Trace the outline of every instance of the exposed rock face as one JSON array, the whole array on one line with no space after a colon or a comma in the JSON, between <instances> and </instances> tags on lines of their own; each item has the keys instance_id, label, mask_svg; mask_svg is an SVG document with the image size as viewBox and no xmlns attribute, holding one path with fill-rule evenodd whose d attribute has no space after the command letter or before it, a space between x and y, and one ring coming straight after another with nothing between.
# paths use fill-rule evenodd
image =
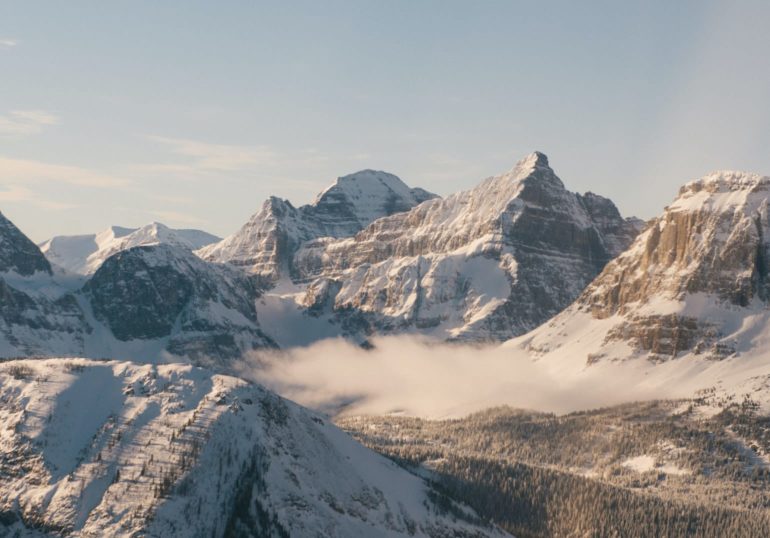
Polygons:
<instances>
[{"instance_id":1,"label":"exposed rock face","mask_svg":"<svg viewBox=\"0 0 770 538\"><path fill-rule=\"evenodd\" d=\"M719 335L716 327L695 317L672 314L666 315L647 315L634 317L616 326L606 336L606 342L621 341L629 342L633 349L649 352L651 358L666 358L675 357L681 353L692 351L697 354L707 353L711 358L721 358L735 351L727 344L718 343Z\"/></svg>"},{"instance_id":2,"label":"exposed rock face","mask_svg":"<svg viewBox=\"0 0 770 538\"><path fill-rule=\"evenodd\" d=\"M113 254L138 246L145 246L161 244L169 244L192 250L198 249L222 239L201 230L180 229L174 230L160 223L154 222L138 229L113 226L97 234L70 236L57 236L41 244L40 248L50 262L70 272L85 275L91 275Z\"/></svg>"},{"instance_id":3,"label":"exposed rock face","mask_svg":"<svg viewBox=\"0 0 770 538\"><path fill-rule=\"evenodd\" d=\"M329 303L344 332L366 334L374 332L418 331L449 339L470 340L502 340L530 330L569 305L610 260L631 242L638 231L638 223L624 220L610 201L592 194L583 196L567 191L542 153L534 153L518 163L510 172L487 179L474 189L424 203L410 210L377 220L351 238L336 240L325 238L305 243L294 257L295 278L309 285L303 304L314 311Z\"/></svg>"},{"instance_id":4,"label":"exposed rock face","mask_svg":"<svg viewBox=\"0 0 770 538\"><path fill-rule=\"evenodd\" d=\"M109 327L115 337L123 341L169 338L167 349L174 354L187 356L204 362L237 356L247 350L275 345L259 330L254 303L259 294L257 278L223 266L214 266L201 260L187 250L167 245L139 247L118 253L107 260L86 284L83 291L89 301L95 317Z\"/></svg>"},{"instance_id":5,"label":"exposed rock face","mask_svg":"<svg viewBox=\"0 0 770 538\"><path fill-rule=\"evenodd\" d=\"M623 219L613 202L609 199L593 193L589 192L581 196L581 200L595 225L602 235L607 248L614 257L622 253L633 241L645 227L644 221L634 217Z\"/></svg>"},{"instance_id":6,"label":"exposed rock face","mask_svg":"<svg viewBox=\"0 0 770 538\"><path fill-rule=\"evenodd\" d=\"M341 178L309 205L295 208L287 201L272 197L238 234L192 254L190 241L157 223L136 231L113 228L97 241L98 249L78 258L84 267L99 267L86 283L39 300L35 317L28 306L6 313L6 323L24 324L26 319L37 319L36 324L68 335L67 353L144 359L162 350L207 364L222 365L231 358L258 347L302 345L326 337L343 335L363 343L372 334L414 332L445 340L500 341L529 330L569 305L590 281L637 233L638 222L623 219L611 201L593 194L581 195L567 191L542 153L533 153L506 174L489 178L475 188L441 200L420 189L411 189L390 173L365 171ZM61 354L55 337L33 347L37 333L30 333L27 345L23 340L24 331L7 331L5 356L33 348L43 354ZM52 257L66 241L82 246L97 240L89 237L47 242ZM55 315L60 299L68 305L64 318L75 325L65 327ZM30 303L14 295L16 306ZM69 259L79 249L69 245ZM258 316L268 321L261 327Z\"/></svg>"},{"instance_id":7,"label":"exposed rock face","mask_svg":"<svg viewBox=\"0 0 770 538\"><path fill-rule=\"evenodd\" d=\"M685 185L674 202L640 234L632 246L612 261L569 309L533 333L526 344L530 349L554 349L554 342L588 340L598 343L589 353L589 363L609 357L620 360L637 356L660 360L689 355L720 359L744 351L752 353L759 344L756 339L765 332L770 298L768 205L770 201L770 178L741 172L717 172ZM596 322L579 321L586 314Z\"/></svg>"},{"instance_id":8,"label":"exposed rock face","mask_svg":"<svg viewBox=\"0 0 770 538\"><path fill-rule=\"evenodd\" d=\"M85 340L91 331L74 296L68 293L54 298L31 293L15 288L0 276L0 356L35 356L56 353L60 355L71 356L83 353Z\"/></svg>"},{"instance_id":9,"label":"exposed rock face","mask_svg":"<svg viewBox=\"0 0 770 538\"><path fill-rule=\"evenodd\" d=\"M260 211L256 214L235 234L218 243L201 249L197 254L205 260L234 265L276 281L281 275L293 275L292 256L303 242L322 237L345 237L353 235L378 218L407 210L436 196L418 188L410 188L394 175L379 171L366 170L339 178L336 183L318 195L313 203L296 208L288 201L273 197L267 200Z\"/></svg>"},{"instance_id":10,"label":"exposed rock face","mask_svg":"<svg viewBox=\"0 0 770 538\"><path fill-rule=\"evenodd\" d=\"M62 354L82 353L84 340L89 331L79 307L73 296L53 282L53 274L49 263L34 243L30 240L10 221L0 213L0 356L12 356L45 354L53 348Z\"/></svg>"},{"instance_id":11,"label":"exposed rock face","mask_svg":"<svg viewBox=\"0 0 770 538\"><path fill-rule=\"evenodd\" d=\"M38 271L51 274L51 267L36 245L23 234L13 223L0 212L0 273L13 272L23 276L29 276Z\"/></svg>"},{"instance_id":12,"label":"exposed rock face","mask_svg":"<svg viewBox=\"0 0 770 538\"><path fill-rule=\"evenodd\" d=\"M736 172L719 172L688 184L682 188L677 199L639 238L631 249L611 263L581 298L581 303L589 306L599 317L626 311L630 305L647 302L655 296L678 301L694 293L712 294L735 306L747 306L754 298L766 302L770 298L768 274L768 202L770 198L770 178Z\"/></svg>"}]
</instances>

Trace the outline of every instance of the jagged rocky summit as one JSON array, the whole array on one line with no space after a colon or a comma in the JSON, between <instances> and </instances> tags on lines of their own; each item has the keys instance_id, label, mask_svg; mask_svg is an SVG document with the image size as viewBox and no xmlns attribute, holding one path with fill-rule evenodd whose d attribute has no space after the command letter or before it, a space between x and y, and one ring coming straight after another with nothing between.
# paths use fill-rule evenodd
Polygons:
<instances>
[{"instance_id":1,"label":"jagged rocky summit","mask_svg":"<svg viewBox=\"0 0 770 538\"><path fill-rule=\"evenodd\" d=\"M530 330L568 306L611 259L628 246L642 227L637 219L624 219L610 200L591 193L581 195L568 191L549 165L546 155L536 152L521 160L511 171L487 179L472 190L426 201L411 209L378 219L347 239L324 237L304 242L296 251L291 262L293 282L302 291L292 294L269 293L262 302L278 332L282 323L299 323L307 320L274 320L284 311L297 318L287 303L293 302L306 310L308 316L331 322L337 333L364 341L372 334L419 333L442 339L465 341L501 341ZM291 334L276 336L279 343L291 344Z\"/></svg>"},{"instance_id":2,"label":"jagged rocky summit","mask_svg":"<svg viewBox=\"0 0 770 538\"><path fill-rule=\"evenodd\" d=\"M288 200L272 197L265 202L261 210L257 213L235 234L218 243L203 248L197 252L205 260L234 265L274 280L293 274L292 258L295 252L303 242L322 237L347 237L353 235L378 218L407 210L424 201L437 196L419 188L410 188L396 176L382 171L364 170L359 172L338 178L334 184L320 193L312 203L296 208Z\"/></svg>"}]
</instances>

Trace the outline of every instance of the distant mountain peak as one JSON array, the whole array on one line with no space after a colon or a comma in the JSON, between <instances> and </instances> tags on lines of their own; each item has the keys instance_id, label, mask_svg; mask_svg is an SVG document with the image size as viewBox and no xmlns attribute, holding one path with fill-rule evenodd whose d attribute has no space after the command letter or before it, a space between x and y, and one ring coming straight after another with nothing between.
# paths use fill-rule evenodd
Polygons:
<instances>
[{"instance_id":1,"label":"distant mountain peak","mask_svg":"<svg viewBox=\"0 0 770 538\"><path fill-rule=\"evenodd\" d=\"M538 168L550 168L548 157L543 153L539 151L535 151L524 157L524 158L517 162L515 168L527 169Z\"/></svg>"},{"instance_id":2,"label":"distant mountain peak","mask_svg":"<svg viewBox=\"0 0 770 538\"><path fill-rule=\"evenodd\" d=\"M354 189L364 191L379 188L381 184L392 190L405 192L411 190L401 179L394 175L386 172L369 169L365 169L354 173L339 177L328 187L316 196L313 205L317 205L331 192L338 190L345 190Z\"/></svg>"},{"instance_id":3,"label":"distant mountain peak","mask_svg":"<svg viewBox=\"0 0 770 538\"><path fill-rule=\"evenodd\" d=\"M116 253L136 246L168 243L178 245L192 251L220 240L221 239L204 231L188 229L172 229L162 223L154 221L139 228L130 228L118 226L111 226L100 233L71 236L57 236L40 244L40 248L50 261L68 271L81 274L93 274L107 258Z\"/></svg>"},{"instance_id":4,"label":"distant mountain peak","mask_svg":"<svg viewBox=\"0 0 770 538\"><path fill-rule=\"evenodd\" d=\"M532 328L573 301L610 259L626 248L640 230L621 217L611 200L592 195L587 202L581 195L568 191L550 167L544 154L537 152L524 157L511 171L485 179L472 189L420 204L408 211L378 219L351 238L321 240L304 244L293 258L296 282L309 284L302 304L315 312L332 312L346 332L362 334L367 331L396 332L416 327L440 338L476 340L502 339Z\"/></svg>"},{"instance_id":5,"label":"distant mountain peak","mask_svg":"<svg viewBox=\"0 0 770 538\"><path fill-rule=\"evenodd\" d=\"M203 259L240 266L251 272L263 275L274 280L287 271L291 272L291 258L302 243L324 237L344 238L352 236L377 219L407 210L437 196L421 188L411 188L395 175L381 171L366 169L347 175L338 177L334 183L319 193L312 203L298 207L294 206L287 200L272 196L264 202L260 211L253 215L239 231L219 243L205 247L197 252Z\"/></svg>"}]
</instances>

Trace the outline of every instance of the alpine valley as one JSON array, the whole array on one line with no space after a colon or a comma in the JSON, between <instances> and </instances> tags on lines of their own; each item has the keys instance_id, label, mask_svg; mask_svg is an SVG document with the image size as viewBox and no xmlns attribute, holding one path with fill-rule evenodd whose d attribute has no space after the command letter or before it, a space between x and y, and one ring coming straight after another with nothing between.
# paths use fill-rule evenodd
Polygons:
<instances>
[{"instance_id":1,"label":"alpine valley","mask_svg":"<svg viewBox=\"0 0 770 538\"><path fill-rule=\"evenodd\" d=\"M650 222L622 216L612 201L597 194L570 192L541 152L533 152L504 173L442 198L386 172L367 170L341 177L305 206L271 196L236 233L223 239L198 230L176 230L155 222L139 229L115 227L91 235L55 237L37 246L0 213L0 536L453 536L768 536L770 527L770 178L744 172L717 172L683 186L674 202ZM377 375L372 358L384 340L418 342L407 349L443 355L427 373L410 365L410 357L384 357L394 385L430 398L435 384L447 382L451 401L423 412L393 389L380 405L366 390ZM513 409L508 382L529 372L546 372L563 390L621 394L613 403L565 410ZM344 367L336 345L353 351L356 372ZM316 399L284 400L310 386ZM302 370L299 358L316 355L327 357ZM337 393L330 378L346 387Z\"/></svg>"}]
</instances>

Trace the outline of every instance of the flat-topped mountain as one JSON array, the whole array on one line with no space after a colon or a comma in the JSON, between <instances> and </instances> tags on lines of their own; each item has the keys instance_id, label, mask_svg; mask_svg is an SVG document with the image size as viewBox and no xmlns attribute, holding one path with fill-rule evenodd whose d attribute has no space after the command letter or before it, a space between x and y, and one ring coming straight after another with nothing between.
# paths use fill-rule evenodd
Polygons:
<instances>
[{"instance_id":1,"label":"flat-topped mountain","mask_svg":"<svg viewBox=\"0 0 770 538\"><path fill-rule=\"evenodd\" d=\"M581 355L590 362L645 357L660 361L688 356L715 359L747 357L770 354L766 335L770 322L770 224L767 217L770 200L770 178L748 173L727 171L713 173L683 186L677 198L636 240L628 250L612 261L571 307L547 324L523 338L521 343L543 356L554 357L560 354ZM593 342L577 351L574 342Z\"/></svg>"}]
</instances>

